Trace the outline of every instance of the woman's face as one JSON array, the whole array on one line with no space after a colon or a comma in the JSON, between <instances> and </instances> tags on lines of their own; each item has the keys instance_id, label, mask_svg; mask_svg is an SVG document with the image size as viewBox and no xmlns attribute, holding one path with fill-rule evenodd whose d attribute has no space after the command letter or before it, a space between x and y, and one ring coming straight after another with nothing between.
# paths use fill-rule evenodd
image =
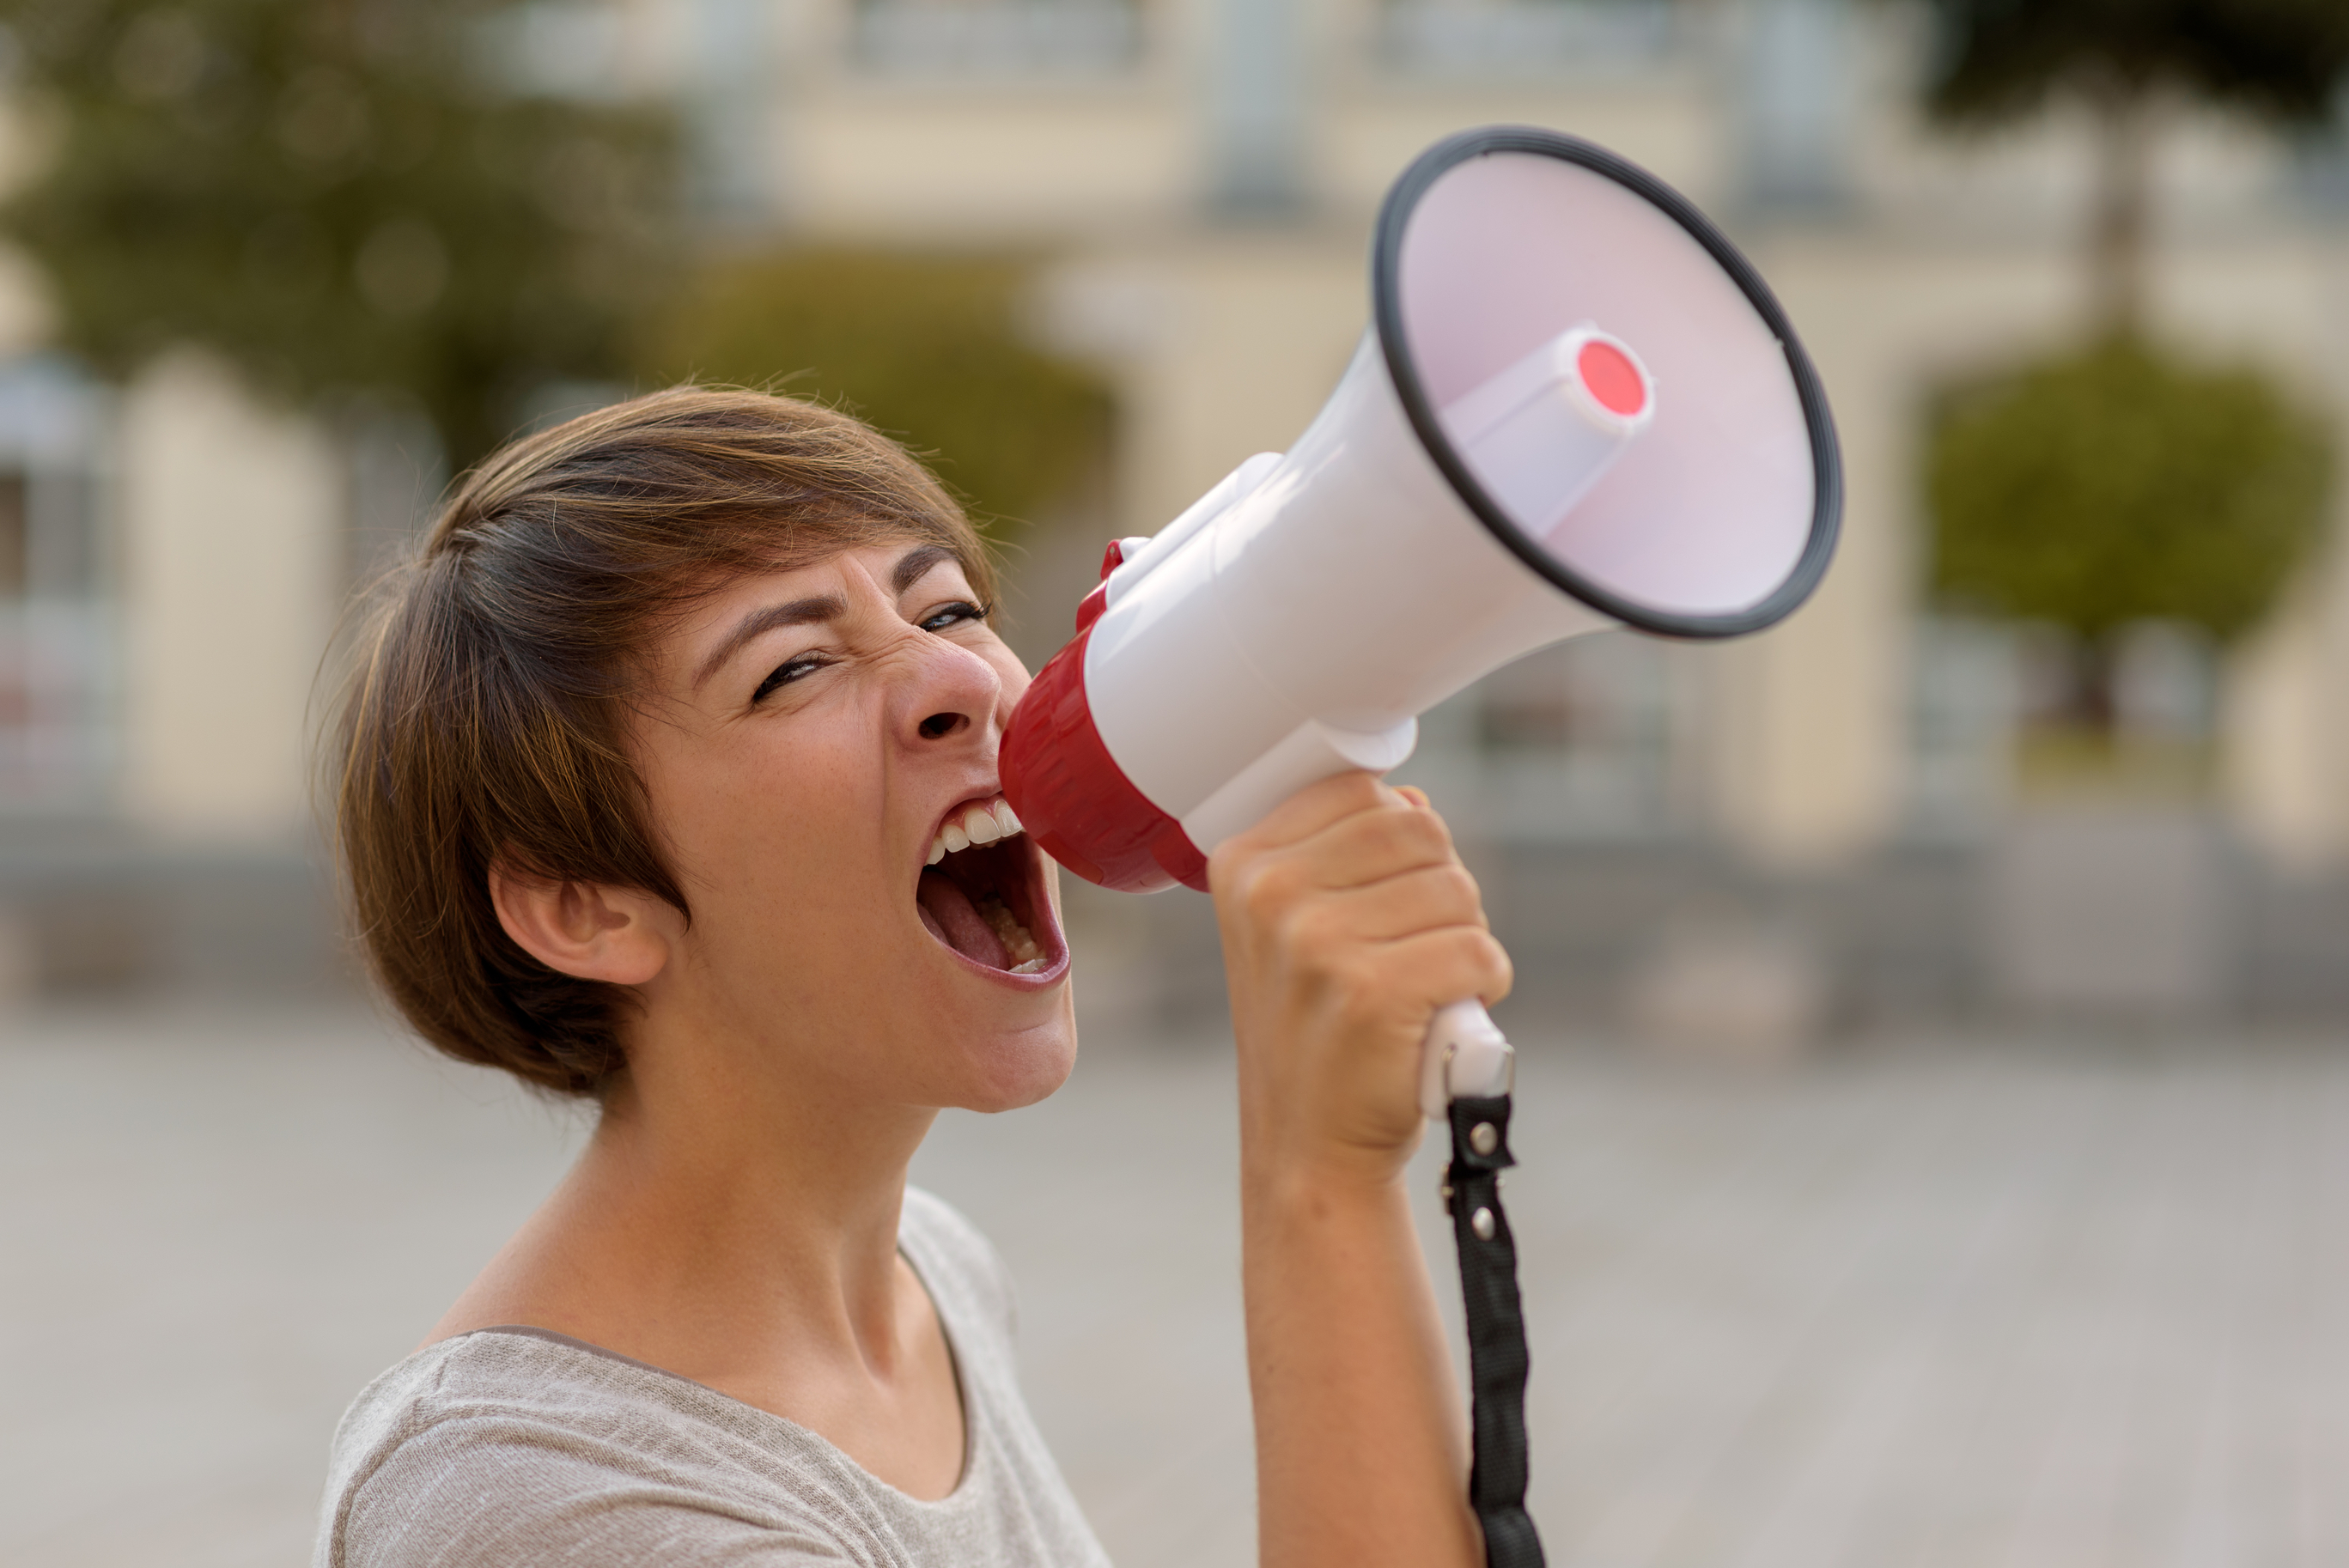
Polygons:
<instances>
[{"instance_id":1,"label":"woman's face","mask_svg":"<svg viewBox=\"0 0 2349 1568\"><path fill-rule=\"evenodd\" d=\"M634 735L655 825L693 911L660 974L644 988L649 1025L666 1008L698 1048L737 1051L730 1071L781 1070L792 1084L899 1103L994 1110L1031 1103L1057 1088L1072 1066L1075 1040L1055 869L1016 824L999 789L998 744L1030 676L993 630L954 555L935 545L895 543L850 549L806 567L741 580L710 597L653 653L652 694Z\"/></svg>"}]
</instances>

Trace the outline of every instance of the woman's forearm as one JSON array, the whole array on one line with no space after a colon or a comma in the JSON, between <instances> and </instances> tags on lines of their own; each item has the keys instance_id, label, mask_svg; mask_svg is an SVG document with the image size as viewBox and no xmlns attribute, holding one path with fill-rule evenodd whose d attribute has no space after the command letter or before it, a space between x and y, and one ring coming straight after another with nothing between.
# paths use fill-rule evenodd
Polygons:
<instances>
[{"instance_id":1,"label":"woman's forearm","mask_svg":"<svg viewBox=\"0 0 2349 1568\"><path fill-rule=\"evenodd\" d=\"M1402 1181L1346 1172L1248 1170L1243 1186L1245 1294L1257 1446L1260 1557L1264 1568L1471 1568L1481 1556L1476 1522L1465 1501L1467 1458L1461 1402Z\"/></svg>"},{"instance_id":2,"label":"woman's forearm","mask_svg":"<svg viewBox=\"0 0 2349 1568\"><path fill-rule=\"evenodd\" d=\"M1422 1125L1415 1086L1428 1019L1446 1002L1507 992L1509 963L1485 926L1479 896L1441 821L1422 799L1356 773L1311 785L1256 828L1220 845L1211 861L1231 990L1239 1079L1246 1305L1257 1447L1260 1560L1266 1568L1473 1568L1482 1555L1478 1527L1467 1502L1463 1412L1402 1182Z\"/></svg>"}]
</instances>

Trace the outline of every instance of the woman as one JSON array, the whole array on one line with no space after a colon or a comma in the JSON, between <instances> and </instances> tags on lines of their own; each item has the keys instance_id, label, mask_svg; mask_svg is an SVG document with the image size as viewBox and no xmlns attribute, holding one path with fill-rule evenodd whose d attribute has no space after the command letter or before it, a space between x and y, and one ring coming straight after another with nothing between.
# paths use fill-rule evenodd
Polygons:
<instances>
[{"instance_id":1,"label":"woman","mask_svg":"<svg viewBox=\"0 0 2349 1568\"><path fill-rule=\"evenodd\" d=\"M939 1108L1009 1111L1057 1088L1077 1049L1055 877L999 794L997 743L1028 676L989 625L993 575L982 542L932 479L894 445L842 414L765 395L681 388L610 407L515 444L467 477L388 597L344 706L339 832L362 932L381 984L419 1031L445 1052L599 1104L598 1126L574 1171L411 1355L364 1391L338 1430L317 1556L323 1565L739 1563L1092 1564L1104 1559L1026 1414L1012 1377L1009 1284L987 1243L945 1204L905 1187L908 1163ZM1421 1031L1443 1000L1506 991L1509 972L1441 823L1423 801L1355 775L1320 784L1215 853L1210 874L1225 940L1240 1069L1245 1284L1265 1564L1469 1564L1479 1558L1457 1397L1400 1177L1419 1130L1412 1084Z\"/></svg>"}]
</instances>

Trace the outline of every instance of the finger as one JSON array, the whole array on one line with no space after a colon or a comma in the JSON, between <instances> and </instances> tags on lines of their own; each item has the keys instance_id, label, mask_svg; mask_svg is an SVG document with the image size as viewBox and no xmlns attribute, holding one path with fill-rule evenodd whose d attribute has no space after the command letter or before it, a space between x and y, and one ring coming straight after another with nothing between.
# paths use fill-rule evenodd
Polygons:
<instances>
[{"instance_id":1,"label":"finger","mask_svg":"<svg viewBox=\"0 0 2349 1568\"><path fill-rule=\"evenodd\" d=\"M1439 815L1399 801L1392 806L1358 812L1331 823L1284 851L1309 861L1315 884L1330 890L1361 886L1426 867L1458 861L1447 826Z\"/></svg>"},{"instance_id":2,"label":"finger","mask_svg":"<svg viewBox=\"0 0 2349 1568\"><path fill-rule=\"evenodd\" d=\"M1410 800L1418 810L1433 810L1431 799L1424 790L1413 786L1391 786L1394 792Z\"/></svg>"},{"instance_id":3,"label":"finger","mask_svg":"<svg viewBox=\"0 0 2349 1568\"><path fill-rule=\"evenodd\" d=\"M1455 861L1446 861L1361 887L1327 894L1311 902L1293 918L1310 924L1312 938L1330 943L1377 944L1395 941L1422 932L1454 927L1487 929L1475 880Z\"/></svg>"},{"instance_id":4,"label":"finger","mask_svg":"<svg viewBox=\"0 0 2349 1568\"><path fill-rule=\"evenodd\" d=\"M1293 844L1349 816L1386 807L1395 793L1383 788L1374 775L1358 769L1328 777L1300 789L1252 827L1226 841L1226 844L1257 850Z\"/></svg>"},{"instance_id":5,"label":"finger","mask_svg":"<svg viewBox=\"0 0 2349 1568\"><path fill-rule=\"evenodd\" d=\"M1441 822L1429 814L1405 809L1366 811L1341 820L1300 843L1253 853L1228 845L1209 863L1210 887L1219 897L1235 896L1260 921L1279 919L1283 913L1326 895L1373 885L1419 871L1457 863Z\"/></svg>"},{"instance_id":6,"label":"finger","mask_svg":"<svg viewBox=\"0 0 2349 1568\"><path fill-rule=\"evenodd\" d=\"M1503 1000L1513 987L1514 967L1504 946L1482 928L1454 926L1416 934L1377 947L1377 962L1381 973L1408 976L1416 1003L1431 1017L1438 1008L1472 997L1490 1006Z\"/></svg>"}]
</instances>

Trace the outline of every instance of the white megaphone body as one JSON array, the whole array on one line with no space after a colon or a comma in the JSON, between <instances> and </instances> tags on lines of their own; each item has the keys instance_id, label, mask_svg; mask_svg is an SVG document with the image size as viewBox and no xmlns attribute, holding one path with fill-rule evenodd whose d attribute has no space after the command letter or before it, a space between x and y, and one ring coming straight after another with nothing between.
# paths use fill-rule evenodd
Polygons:
<instances>
[{"instance_id":1,"label":"white megaphone body","mask_svg":"<svg viewBox=\"0 0 2349 1568\"><path fill-rule=\"evenodd\" d=\"M1288 453L1253 457L1155 536L1114 542L1071 642L1040 672L1006 733L1000 762L1004 793L1040 847L1081 877L1128 892L1206 883L1206 854L1306 785L1344 769L1390 770L1412 753L1418 715L1498 666L1557 640L1618 624L1682 637L1725 637L1773 624L1803 601L1826 569L1840 515L1839 460L1823 389L1779 307L1752 267L1694 208L1654 178L1593 145L1543 129L1496 128L1455 136L1422 154L1386 197L1373 244L1374 322L1330 402ZM1445 1007L1432 1028L1422 1104L1439 1118L1448 1095L1505 1093L1511 1056L1481 1006Z\"/></svg>"}]
</instances>

